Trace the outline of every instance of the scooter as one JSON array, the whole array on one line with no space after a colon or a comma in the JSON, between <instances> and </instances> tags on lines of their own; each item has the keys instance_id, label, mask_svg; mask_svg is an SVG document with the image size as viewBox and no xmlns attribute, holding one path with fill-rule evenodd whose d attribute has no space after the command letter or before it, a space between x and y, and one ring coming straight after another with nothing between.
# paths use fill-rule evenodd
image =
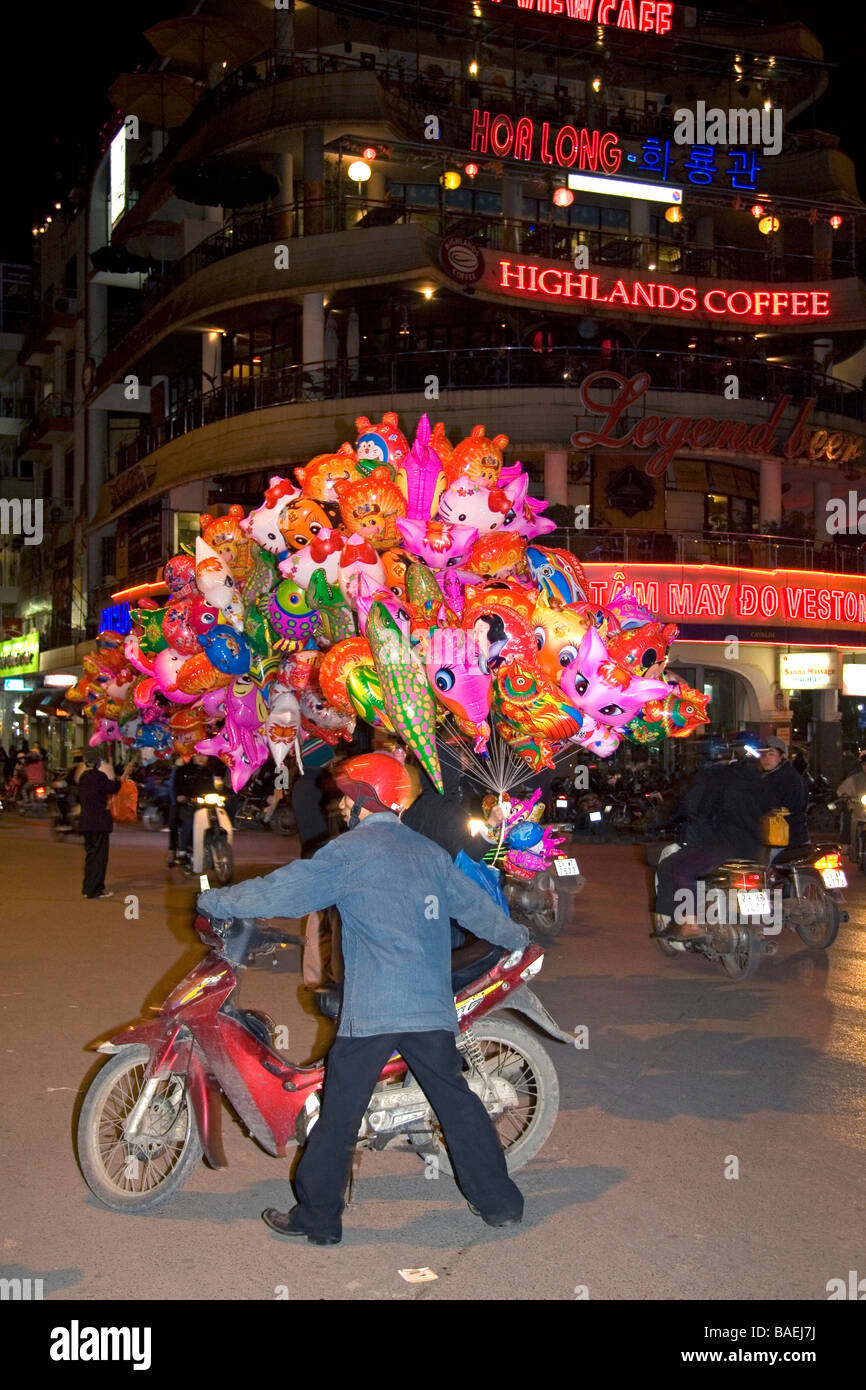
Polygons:
<instances>
[{"instance_id":1,"label":"scooter","mask_svg":"<svg viewBox=\"0 0 866 1390\"><path fill-rule=\"evenodd\" d=\"M225 809L226 797L222 792L208 792L191 798L189 804L195 807L192 822L192 843L191 850L178 851L176 857L184 873L192 875L212 874L216 882L223 887L231 881L234 869L233 856L233 830L232 823Z\"/></svg>"},{"instance_id":2,"label":"scooter","mask_svg":"<svg viewBox=\"0 0 866 1390\"><path fill-rule=\"evenodd\" d=\"M255 959L300 939L269 931L256 919L212 920L199 915L194 925L209 952L164 1001L160 1013L101 1043L96 1050L111 1055L90 1084L84 1099L77 1129L78 1160L87 1186L104 1205L117 1212L150 1211L164 1203L183 1185L204 1154L212 1168L227 1166L221 1139L221 1097L225 1098L249 1133L270 1155L284 1157L289 1146L303 1146L319 1116L325 1061L303 1067L286 1060L274 1048L274 1026L266 1014L238 1007L239 972ZM499 1132L510 1171L520 1169L540 1151L555 1123L559 1100L557 1073L538 1036L519 1020L521 1015L555 1039L573 1043L573 1037L561 1030L528 985L543 967L543 949L534 943L514 953L476 941L452 954L452 979L460 1032L459 1043L469 1086L481 1098ZM364 1149L377 1149L402 1136L427 1161L432 1155L438 1172L452 1172L437 1119L403 1059L396 1052L385 1066L362 1120L358 1142ZM339 1012L338 985L318 991L322 1012Z\"/></svg>"},{"instance_id":3,"label":"scooter","mask_svg":"<svg viewBox=\"0 0 866 1390\"><path fill-rule=\"evenodd\" d=\"M487 821L471 819L468 827L473 835L479 834L493 847L484 857L487 862L504 871L503 890L511 915L548 943L567 925L571 917L571 899L586 886L576 860L558 852L574 828L573 822L561 821L542 825L537 817L544 813L538 790L528 799L501 800L496 803L504 818L498 826ZM495 801L492 797L486 799L485 804Z\"/></svg>"},{"instance_id":4,"label":"scooter","mask_svg":"<svg viewBox=\"0 0 866 1390\"><path fill-rule=\"evenodd\" d=\"M776 944L766 938L782 929L776 922L768 868L749 861L730 861L705 875L700 883L695 915L704 933L694 939L680 939L671 935L672 918L653 912L654 929L650 934L665 957L672 958L691 953L719 962L729 978L738 981L747 979L755 973L763 955L776 954ZM659 856L658 862L680 849L675 842L665 847Z\"/></svg>"}]
</instances>

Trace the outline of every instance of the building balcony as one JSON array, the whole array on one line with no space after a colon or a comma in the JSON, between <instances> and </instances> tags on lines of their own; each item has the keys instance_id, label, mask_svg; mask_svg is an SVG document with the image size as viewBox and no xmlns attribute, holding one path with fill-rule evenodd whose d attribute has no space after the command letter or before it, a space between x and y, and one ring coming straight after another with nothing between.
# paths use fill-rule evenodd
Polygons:
<instances>
[{"instance_id":1,"label":"building balcony","mask_svg":"<svg viewBox=\"0 0 866 1390\"><path fill-rule=\"evenodd\" d=\"M852 535L849 544L842 540L820 543L812 539L776 534L736 533L704 530L700 532L563 528L544 537L544 544L562 547L586 563L717 565L760 570L805 570L841 574L866 574L866 540Z\"/></svg>"},{"instance_id":2,"label":"building balcony","mask_svg":"<svg viewBox=\"0 0 866 1390\"><path fill-rule=\"evenodd\" d=\"M119 452L118 465L123 471L179 437L209 425L273 407L371 396L422 393L431 374L438 378L438 391L477 392L518 389L576 387L591 371L610 370L631 378L642 371L650 374L653 391L679 397L686 393L710 395L717 403L725 376L733 372L739 377L741 401L775 401L787 394L794 402L815 397L817 411L866 423L866 393L816 372L707 355L666 352L604 352L597 347L555 348L545 351L506 347L497 349L408 352L296 365L238 382L193 398Z\"/></svg>"},{"instance_id":3,"label":"building balcony","mask_svg":"<svg viewBox=\"0 0 866 1390\"><path fill-rule=\"evenodd\" d=\"M52 444L65 442L71 437L73 429L73 403L71 399L63 397L58 394L52 394L39 402L31 423L23 439L24 448L22 456L32 449L42 449Z\"/></svg>"}]
</instances>

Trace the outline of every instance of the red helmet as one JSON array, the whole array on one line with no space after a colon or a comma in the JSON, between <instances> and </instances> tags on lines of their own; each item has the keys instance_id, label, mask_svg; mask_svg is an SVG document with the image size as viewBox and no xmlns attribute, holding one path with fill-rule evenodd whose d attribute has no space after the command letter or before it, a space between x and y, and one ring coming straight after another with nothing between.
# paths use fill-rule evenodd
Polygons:
<instances>
[{"instance_id":1,"label":"red helmet","mask_svg":"<svg viewBox=\"0 0 866 1390\"><path fill-rule=\"evenodd\" d=\"M414 798L415 792L410 774L401 760L394 756L381 752L372 752L355 757L347 761L335 775L336 784L345 795L362 808L374 811L392 810L398 812L407 808Z\"/></svg>"}]
</instances>

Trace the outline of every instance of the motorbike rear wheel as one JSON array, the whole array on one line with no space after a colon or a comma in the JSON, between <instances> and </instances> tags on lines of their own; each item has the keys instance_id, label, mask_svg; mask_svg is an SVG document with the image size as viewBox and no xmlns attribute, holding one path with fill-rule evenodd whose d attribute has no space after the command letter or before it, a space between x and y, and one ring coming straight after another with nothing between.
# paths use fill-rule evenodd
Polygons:
<instances>
[{"instance_id":1,"label":"motorbike rear wheel","mask_svg":"<svg viewBox=\"0 0 866 1390\"><path fill-rule=\"evenodd\" d=\"M150 832L157 832L161 830L163 825L163 819L160 811L158 807L154 805L149 805L144 808L141 818L142 828Z\"/></svg>"},{"instance_id":2,"label":"motorbike rear wheel","mask_svg":"<svg viewBox=\"0 0 866 1390\"><path fill-rule=\"evenodd\" d=\"M205 870L208 874L212 873L217 883L222 886L230 883L233 876L233 848L224 831L208 832L205 841Z\"/></svg>"},{"instance_id":3,"label":"motorbike rear wheel","mask_svg":"<svg viewBox=\"0 0 866 1390\"><path fill-rule=\"evenodd\" d=\"M827 949L832 945L837 936L841 918L838 906L816 874L805 878L799 901L813 908L810 920L794 921L794 928L805 945L815 948Z\"/></svg>"},{"instance_id":4,"label":"motorbike rear wheel","mask_svg":"<svg viewBox=\"0 0 866 1390\"><path fill-rule=\"evenodd\" d=\"M110 1058L95 1076L82 1105L77 1132L78 1165L89 1188L104 1205L117 1212L150 1211L161 1205L182 1187L192 1169L201 1160L202 1152L194 1113L187 1100L184 1076L175 1074L159 1080L139 1133L131 1143L123 1138L123 1124L141 1093L150 1053L145 1045L129 1045Z\"/></svg>"},{"instance_id":5,"label":"motorbike rear wheel","mask_svg":"<svg viewBox=\"0 0 866 1390\"><path fill-rule=\"evenodd\" d=\"M295 833L296 827L294 816L289 805L277 805L268 823L270 830L276 834L289 835Z\"/></svg>"},{"instance_id":6,"label":"motorbike rear wheel","mask_svg":"<svg viewBox=\"0 0 866 1390\"><path fill-rule=\"evenodd\" d=\"M532 1160L544 1145L554 1127L559 1107L559 1088L556 1070L544 1046L538 1038L520 1023L501 1017L498 1013L473 1025L472 1031L484 1054L486 1071L489 1076L501 1075L511 1083L518 1095L518 1105L491 1117L505 1154L508 1171L515 1172ZM435 1120L427 1136L412 1135L412 1145L426 1156L435 1155L438 1170L452 1176L454 1172L440 1126ZM415 1084L410 1072L405 1084Z\"/></svg>"},{"instance_id":7,"label":"motorbike rear wheel","mask_svg":"<svg viewBox=\"0 0 866 1390\"><path fill-rule=\"evenodd\" d=\"M670 941L662 937L656 936L654 940L661 954L666 958L682 957L685 953L683 948L672 945ZM653 913L654 928L659 931L665 923L669 923L670 919L665 917L661 914Z\"/></svg>"},{"instance_id":8,"label":"motorbike rear wheel","mask_svg":"<svg viewBox=\"0 0 866 1390\"><path fill-rule=\"evenodd\" d=\"M760 955L754 935L748 927L733 927L736 937L736 942L733 952L721 954L719 958L726 973L730 979L740 981L750 978L756 971L760 962Z\"/></svg>"}]
</instances>

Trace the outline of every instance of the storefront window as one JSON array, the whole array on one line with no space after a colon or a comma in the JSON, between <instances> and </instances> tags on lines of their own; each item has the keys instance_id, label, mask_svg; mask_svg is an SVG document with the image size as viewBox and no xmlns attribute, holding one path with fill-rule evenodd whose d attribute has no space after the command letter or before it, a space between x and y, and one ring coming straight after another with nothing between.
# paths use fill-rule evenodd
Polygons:
<instances>
[{"instance_id":1,"label":"storefront window","mask_svg":"<svg viewBox=\"0 0 866 1390\"><path fill-rule=\"evenodd\" d=\"M199 512L179 511L174 513L174 540L172 554L179 554L182 550L188 553L195 553L195 540L201 533Z\"/></svg>"}]
</instances>

